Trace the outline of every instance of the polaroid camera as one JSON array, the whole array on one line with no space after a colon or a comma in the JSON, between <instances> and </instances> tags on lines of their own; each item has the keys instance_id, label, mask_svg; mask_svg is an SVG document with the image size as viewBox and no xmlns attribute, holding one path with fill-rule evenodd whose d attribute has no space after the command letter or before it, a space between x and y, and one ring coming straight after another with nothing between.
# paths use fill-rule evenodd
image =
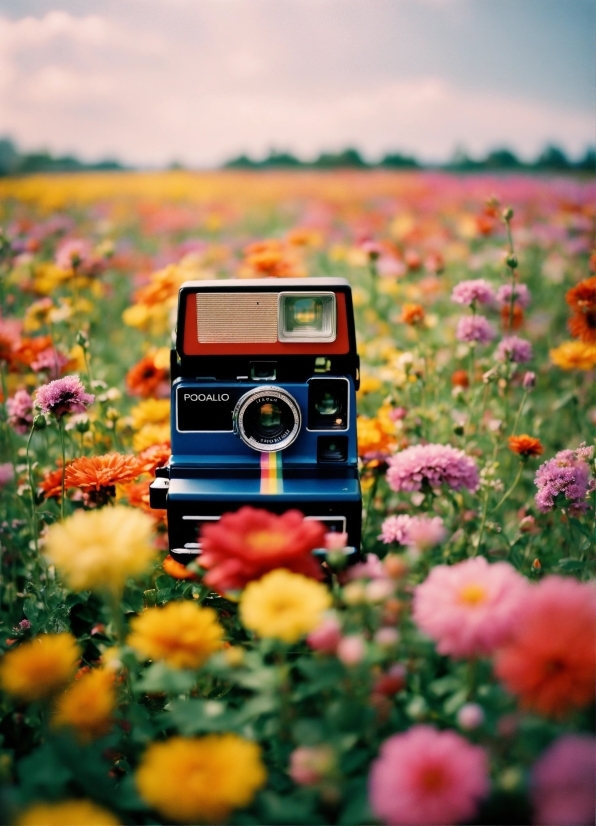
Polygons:
<instances>
[{"instance_id":1,"label":"polaroid camera","mask_svg":"<svg viewBox=\"0 0 596 826\"><path fill-rule=\"evenodd\" d=\"M151 508L167 508L169 544L173 557L186 563L200 554L200 527L246 505L279 513L298 508L307 518L321 521L332 532L347 532L349 545L360 548L362 500L357 467L356 402L359 374L351 290L348 282L340 278L188 281L182 285L179 295L176 349L171 352L171 458L167 467L159 468L150 489Z\"/></svg>"}]
</instances>

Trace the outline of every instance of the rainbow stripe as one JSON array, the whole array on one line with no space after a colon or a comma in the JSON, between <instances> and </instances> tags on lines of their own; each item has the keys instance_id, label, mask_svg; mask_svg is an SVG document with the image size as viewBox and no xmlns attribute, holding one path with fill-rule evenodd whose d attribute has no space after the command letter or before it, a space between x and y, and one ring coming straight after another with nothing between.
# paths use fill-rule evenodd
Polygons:
<instances>
[{"instance_id":1,"label":"rainbow stripe","mask_svg":"<svg viewBox=\"0 0 596 826\"><path fill-rule=\"evenodd\" d=\"M273 452L265 453L261 453L261 477L260 494L279 494L283 493L283 483L282 456L281 452Z\"/></svg>"}]
</instances>

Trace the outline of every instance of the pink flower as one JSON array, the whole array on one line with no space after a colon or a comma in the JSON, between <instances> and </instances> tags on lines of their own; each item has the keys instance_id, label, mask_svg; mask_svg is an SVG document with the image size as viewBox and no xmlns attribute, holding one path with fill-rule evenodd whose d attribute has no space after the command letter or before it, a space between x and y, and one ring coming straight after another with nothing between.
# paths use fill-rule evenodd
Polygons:
<instances>
[{"instance_id":1,"label":"pink flower","mask_svg":"<svg viewBox=\"0 0 596 826\"><path fill-rule=\"evenodd\" d=\"M290 766L288 772L296 784L307 786L316 785L326 778L335 766L335 755L331 747L323 745L312 747L298 747L290 754Z\"/></svg>"},{"instance_id":2,"label":"pink flower","mask_svg":"<svg viewBox=\"0 0 596 826\"><path fill-rule=\"evenodd\" d=\"M544 753L535 765L532 772L532 798L535 812L534 823L544 825L573 826L593 823L596 800L595 786L596 762L596 738L585 735L565 735L556 740Z\"/></svg>"},{"instance_id":3,"label":"pink flower","mask_svg":"<svg viewBox=\"0 0 596 826\"><path fill-rule=\"evenodd\" d=\"M415 589L413 609L413 619L419 628L436 642L438 653L457 657L470 657L490 654L509 637L520 615L529 587L529 583L506 562L490 564L482 557L476 557L451 566L441 565L434 567L426 580Z\"/></svg>"},{"instance_id":4,"label":"pink flower","mask_svg":"<svg viewBox=\"0 0 596 826\"><path fill-rule=\"evenodd\" d=\"M444 484L454 490L459 490L464 487L473 492L479 487L479 476L475 461L460 450L447 445L429 444L425 445L414 445L396 454L388 460L387 482L393 491L420 491L425 483L432 488L437 488Z\"/></svg>"},{"instance_id":5,"label":"pink flower","mask_svg":"<svg viewBox=\"0 0 596 826\"><path fill-rule=\"evenodd\" d=\"M52 381L38 389L35 398L35 406L43 413L53 415L58 418L70 413L82 413L94 401L95 395L86 393L79 377L73 375Z\"/></svg>"},{"instance_id":6,"label":"pink flower","mask_svg":"<svg viewBox=\"0 0 596 826\"><path fill-rule=\"evenodd\" d=\"M400 515L387 517L383 522L381 528L381 533L378 538L386 544L396 542L403 545L407 544L408 531L412 518L408 515L402 514Z\"/></svg>"},{"instance_id":7,"label":"pink flower","mask_svg":"<svg viewBox=\"0 0 596 826\"><path fill-rule=\"evenodd\" d=\"M390 516L382 523L379 539L387 544L394 542L421 550L425 550L443 542L447 535L441 517L428 517L424 516L412 517L408 515Z\"/></svg>"},{"instance_id":8,"label":"pink flower","mask_svg":"<svg viewBox=\"0 0 596 826\"><path fill-rule=\"evenodd\" d=\"M325 544L325 548L330 551L344 549L347 545L348 537L347 533L343 532L339 533L335 532L327 532L324 538Z\"/></svg>"},{"instance_id":9,"label":"pink flower","mask_svg":"<svg viewBox=\"0 0 596 826\"><path fill-rule=\"evenodd\" d=\"M437 731L433 726L417 725L406 732L392 736L382 745L379 757L373 762L369 779L369 798L372 810L379 819L390 826L407 825L418 826L459 823L470 820L476 812L479 801L489 793L488 762L484 749L471 744L458 734L451 731Z\"/></svg>"},{"instance_id":10,"label":"pink flower","mask_svg":"<svg viewBox=\"0 0 596 826\"><path fill-rule=\"evenodd\" d=\"M364 659L366 652L366 648L364 638L359 634L344 636L338 644L336 653L339 660L345 665L349 666L358 664Z\"/></svg>"},{"instance_id":11,"label":"pink flower","mask_svg":"<svg viewBox=\"0 0 596 826\"><path fill-rule=\"evenodd\" d=\"M14 469L12 464L9 462L7 463L0 464L0 489L5 486L14 479Z\"/></svg>"},{"instance_id":12,"label":"pink flower","mask_svg":"<svg viewBox=\"0 0 596 826\"><path fill-rule=\"evenodd\" d=\"M575 516L584 512L588 507L586 497L594 488L596 484L591 478L590 462L593 452L593 446L586 449L582 447L575 450L566 450L560 451L551 459L542 464L538 469L534 480L538 490L535 496L536 504L541 512L546 513L558 505L569 508Z\"/></svg>"},{"instance_id":13,"label":"pink flower","mask_svg":"<svg viewBox=\"0 0 596 826\"><path fill-rule=\"evenodd\" d=\"M338 645L341 639L341 625L336 617L326 617L320 625L306 637L307 644L314 650L327 654L335 654Z\"/></svg>"},{"instance_id":14,"label":"pink flower","mask_svg":"<svg viewBox=\"0 0 596 826\"><path fill-rule=\"evenodd\" d=\"M66 239L60 243L56 253L56 265L61 269L66 271L70 270L74 267L85 266L91 262L93 257L91 247L88 241L80 239Z\"/></svg>"},{"instance_id":15,"label":"pink flower","mask_svg":"<svg viewBox=\"0 0 596 826\"><path fill-rule=\"evenodd\" d=\"M346 573L346 577L348 581L367 578L371 579L382 578L386 578L386 572L382 563L378 556L374 554L367 554L365 561L351 566Z\"/></svg>"},{"instance_id":16,"label":"pink flower","mask_svg":"<svg viewBox=\"0 0 596 826\"><path fill-rule=\"evenodd\" d=\"M491 285L484 279L476 279L463 281L456 285L453 290L451 297L452 301L461 305L471 306L477 303L486 304L491 304L495 297Z\"/></svg>"},{"instance_id":17,"label":"pink flower","mask_svg":"<svg viewBox=\"0 0 596 826\"><path fill-rule=\"evenodd\" d=\"M527 363L533 358L532 346L530 342L517 336L507 336L499 343L495 352L495 359L500 362Z\"/></svg>"},{"instance_id":18,"label":"pink flower","mask_svg":"<svg viewBox=\"0 0 596 826\"><path fill-rule=\"evenodd\" d=\"M524 390L528 391L534 389L536 385L536 374L531 371L526 371L523 378L522 385Z\"/></svg>"},{"instance_id":19,"label":"pink flower","mask_svg":"<svg viewBox=\"0 0 596 826\"><path fill-rule=\"evenodd\" d=\"M457 714L457 721L459 726L465 730L474 730L484 723L485 717L484 711L481 706L476 703L465 703L459 710Z\"/></svg>"},{"instance_id":20,"label":"pink flower","mask_svg":"<svg viewBox=\"0 0 596 826\"><path fill-rule=\"evenodd\" d=\"M510 284L505 284L498 289L496 296L496 299L500 307L506 307L510 306L512 293L513 291L514 302L517 303L520 307L525 308L530 304L530 292L525 284L516 284L512 287Z\"/></svg>"},{"instance_id":21,"label":"pink flower","mask_svg":"<svg viewBox=\"0 0 596 826\"><path fill-rule=\"evenodd\" d=\"M463 316L459 321L456 330L456 338L460 341L470 343L486 344L493 340L496 336L495 330L485 317L480 315Z\"/></svg>"},{"instance_id":22,"label":"pink flower","mask_svg":"<svg viewBox=\"0 0 596 826\"><path fill-rule=\"evenodd\" d=\"M35 372L48 371L49 375L55 378L59 377L63 367L68 364L69 358L52 347L49 347L39 353L33 362L31 362L31 367Z\"/></svg>"},{"instance_id":23,"label":"pink flower","mask_svg":"<svg viewBox=\"0 0 596 826\"><path fill-rule=\"evenodd\" d=\"M33 399L26 390L20 388L13 397L8 398L6 404L8 416L8 422L18 434L24 434L28 432L32 424L33 420L32 412L33 408Z\"/></svg>"}]
</instances>

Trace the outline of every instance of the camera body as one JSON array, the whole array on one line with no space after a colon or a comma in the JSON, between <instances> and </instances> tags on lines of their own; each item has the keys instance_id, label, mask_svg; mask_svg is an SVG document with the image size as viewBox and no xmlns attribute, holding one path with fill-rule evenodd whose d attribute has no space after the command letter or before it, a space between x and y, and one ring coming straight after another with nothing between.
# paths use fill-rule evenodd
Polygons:
<instances>
[{"instance_id":1,"label":"camera body","mask_svg":"<svg viewBox=\"0 0 596 826\"><path fill-rule=\"evenodd\" d=\"M349 545L360 547L362 500L357 467L356 396L360 376L349 282L338 278L209 280L184 283L180 289L176 343L171 355L171 459L166 467L158 469L150 490L151 507L167 509L170 552L183 563L200 554L200 527L248 504L279 514L296 507L307 517L322 521L330 532L347 532Z\"/></svg>"}]
</instances>

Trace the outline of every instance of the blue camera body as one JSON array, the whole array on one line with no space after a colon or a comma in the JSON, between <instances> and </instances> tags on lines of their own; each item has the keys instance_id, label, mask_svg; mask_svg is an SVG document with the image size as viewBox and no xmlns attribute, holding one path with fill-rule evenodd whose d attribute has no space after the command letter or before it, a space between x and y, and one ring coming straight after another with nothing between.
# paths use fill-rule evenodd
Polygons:
<instances>
[{"instance_id":1,"label":"blue camera body","mask_svg":"<svg viewBox=\"0 0 596 826\"><path fill-rule=\"evenodd\" d=\"M171 459L166 467L158 469L150 490L152 508L167 508L170 551L175 558L185 563L200 554L200 528L245 504L279 513L296 507L308 518L321 520L331 532L347 532L349 545L360 546L362 500L358 474L356 428L356 392L359 380L350 286L342 279L251 280L186 282L180 291L176 349L171 352Z\"/></svg>"}]
</instances>

